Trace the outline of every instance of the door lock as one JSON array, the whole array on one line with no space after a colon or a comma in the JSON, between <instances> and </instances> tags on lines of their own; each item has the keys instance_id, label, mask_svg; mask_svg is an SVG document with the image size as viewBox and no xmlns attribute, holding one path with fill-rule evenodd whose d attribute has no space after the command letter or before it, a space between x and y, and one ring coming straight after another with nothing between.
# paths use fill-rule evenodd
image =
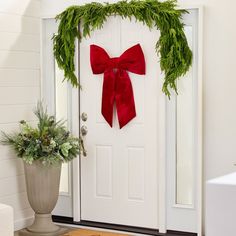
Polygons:
<instances>
[{"instance_id":1,"label":"door lock","mask_svg":"<svg viewBox=\"0 0 236 236\"><path fill-rule=\"evenodd\" d=\"M83 125L81 128L81 134L82 136L86 136L88 132L88 130L87 126Z\"/></svg>"},{"instance_id":2,"label":"door lock","mask_svg":"<svg viewBox=\"0 0 236 236\"><path fill-rule=\"evenodd\" d=\"M87 121L88 118L87 113L83 112L81 115L82 122L83 121Z\"/></svg>"}]
</instances>

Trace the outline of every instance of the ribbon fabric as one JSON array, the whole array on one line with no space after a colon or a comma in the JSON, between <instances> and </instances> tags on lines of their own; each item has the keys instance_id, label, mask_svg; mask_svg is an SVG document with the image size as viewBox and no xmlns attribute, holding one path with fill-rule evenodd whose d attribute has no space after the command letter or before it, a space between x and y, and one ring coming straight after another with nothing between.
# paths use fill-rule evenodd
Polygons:
<instances>
[{"instance_id":1,"label":"ribbon fabric","mask_svg":"<svg viewBox=\"0 0 236 236\"><path fill-rule=\"evenodd\" d=\"M131 120L136 116L135 104L134 99L133 91L131 81L129 75L127 71L138 74L143 75L145 74L145 60L143 52L140 43L126 50L120 57L110 58L106 51L102 48L94 44L90 46L90 61L92 70L94 74L100 74L104 73L103 89L102 96L102 114L107 122L112 128L113 112L113 107L115 102L118 118L120 129L124 126Z\"/></svg>"}]
</instances>

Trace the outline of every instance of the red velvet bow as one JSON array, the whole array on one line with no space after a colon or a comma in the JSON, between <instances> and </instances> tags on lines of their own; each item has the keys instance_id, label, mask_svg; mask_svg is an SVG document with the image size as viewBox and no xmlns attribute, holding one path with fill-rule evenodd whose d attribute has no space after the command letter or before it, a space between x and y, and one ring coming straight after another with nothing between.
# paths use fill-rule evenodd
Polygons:
<instances>
[{"instance_id":1,"label":"red velvet bow","mask_svg":"<svg viewBox=\"0 0 236 236\"><path fill-rule=\"evenodd\" d=\"M120 57L110 58L106 51L102 48L96 45L90 45L90 59L92 70L94 74L99 74L104 73L104 77L102 99L102 114L112 128L113 111L113 106L115 101L118 117L120 128L124 126L137 115L136 114L132 85L129 76L127 72L128 71L138 74L145 74L145 61L143 52L141 46L137 44L124 52Z\"/></svg>"}]
</instances>

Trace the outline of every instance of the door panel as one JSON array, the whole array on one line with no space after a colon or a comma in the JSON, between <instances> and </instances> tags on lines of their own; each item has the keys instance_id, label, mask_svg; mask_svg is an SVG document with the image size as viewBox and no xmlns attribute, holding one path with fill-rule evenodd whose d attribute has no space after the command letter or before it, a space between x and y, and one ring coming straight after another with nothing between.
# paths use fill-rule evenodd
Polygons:
<instances>
[{"instance_id":1,"label":"door panel","mask_svg":"<svg viewBox=\"0 0 236 236\"><path fill-rule=\"evenodd\" d=\"M88 121L81 121L81 126L86 125L88 129L88 133L85 137L85 144L88 151L88 157L81 159L81 216L82 220L86 220L152 228L158 228L158 175L157 171L158 165L159 139L158 141L158 115L161 111L158 110L158 105L160 93L160 70L157 56L155 50L155 44L159 36L158 31L150 31L147 27L137 23L135 20L127 21L118 17L111 17L107 22L102 29L93 33L90 38L83 40L80 46L80 78L83 90L80 93L80 111L88 114ZM90 67L89 48L90 44L96 44L104 48L111 57L115 57L120 56L126 49L138 43L140 43L145 55L146 65L146 75L140 75L129 73L134 91L135 103L137 116L123 128L119 129L116 112L114 108L113 125L113 129L108 125L101 114L101 103L102 95L103 75L93 75Z\"/></svg>"}]
</instances>

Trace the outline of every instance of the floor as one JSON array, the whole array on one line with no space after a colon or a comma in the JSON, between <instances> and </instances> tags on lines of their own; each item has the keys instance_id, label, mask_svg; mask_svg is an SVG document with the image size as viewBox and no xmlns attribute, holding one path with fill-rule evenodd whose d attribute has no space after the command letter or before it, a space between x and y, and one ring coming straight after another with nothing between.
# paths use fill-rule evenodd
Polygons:
<instances>
[{"instance_id":1,"label":"floor","mask_svg":"<svg viewBox=\"0 0 236 236\"><path fill-rule=\"evenodd\" d=\"M107 231L103 229L99 229L88 227L78 226L80 227L70 227L69 229L73 230L77 228L83 228L97 230ZM149 235L142 234L132 233L128 233L124 232L116 231L118 233L123 233L128 234L134 236L147 236ZM181 235L173 234L160 234L160 236L162 235L165 236L179 236ZM15 232L14 236L18 236L18 234L19 233ZM109 232L115 232L111 230L110 230L106 230ZM63 225L64 228L66 226L62 224L61 224L59 225Z\"/></svg>"},{"instance_id":2,"label":"floor","mask_svg":"<svg viewBox=\"0 0 236 236\"><path fill-rule=\"evenodd\" d=\"M79 226L81 227L69 227L71 228L67 227L72 230L73 230L77 228L78 229L79 228L83 228L97 230L106 231L110 232L114 232L115 231L101 229L97 229L89 227L85 227ZM139 236L146 236L148 235L141 234L137 234L131 233L133 234L124 232L117 231L117 233L122 233L129 234L133 236L135 235L136 236L136 235ZM16 232L15 231L14 236L18 236L18 232ZM171 235L169 236L173 236L175 235ZM64 224L63 227L65 227Z\"/></svg>"}]
</instances>

